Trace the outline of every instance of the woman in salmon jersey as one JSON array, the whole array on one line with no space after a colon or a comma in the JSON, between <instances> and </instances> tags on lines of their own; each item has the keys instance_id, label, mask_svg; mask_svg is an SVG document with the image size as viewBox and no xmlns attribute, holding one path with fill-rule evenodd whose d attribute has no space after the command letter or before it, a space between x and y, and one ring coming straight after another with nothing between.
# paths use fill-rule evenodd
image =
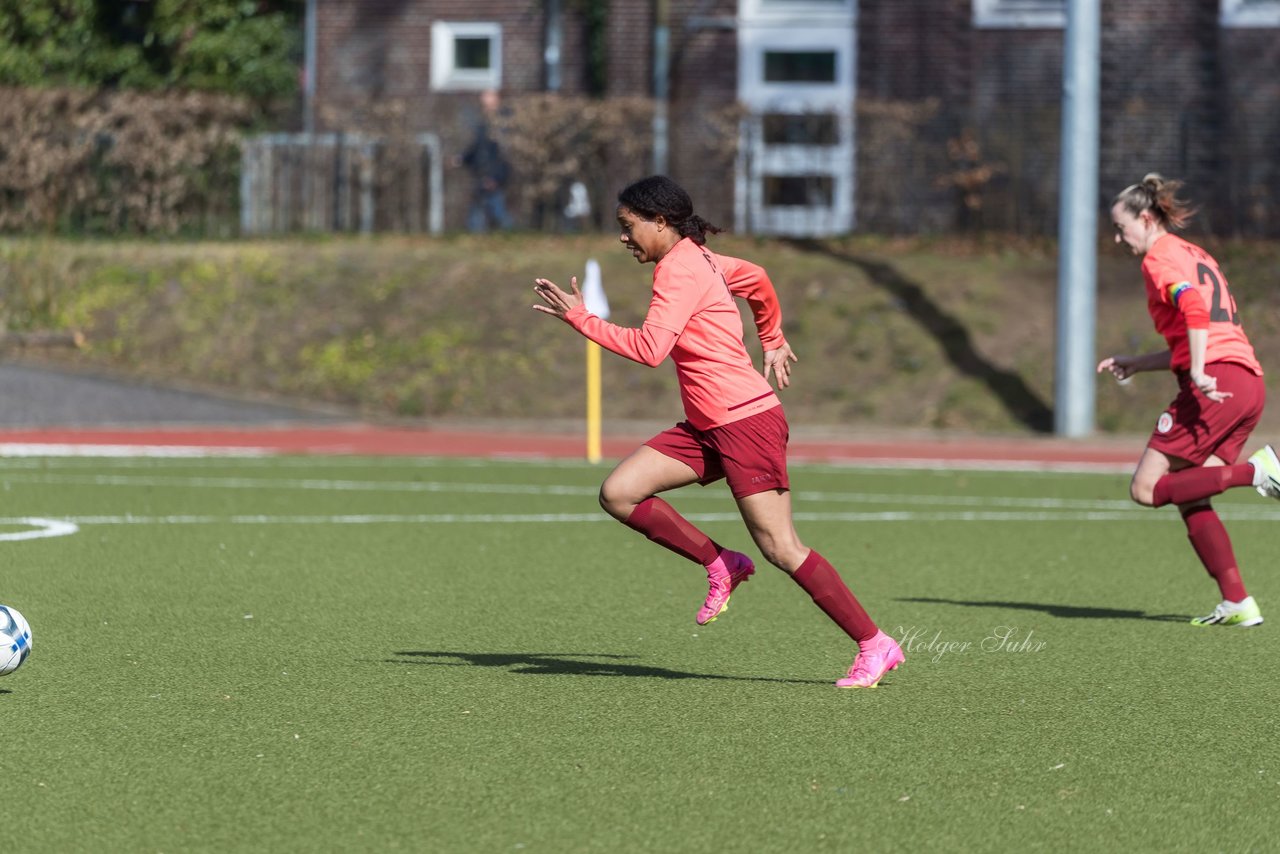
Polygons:
<instances>
[{"instance_id":1,"label":"woman in salmon jersey","mask_svg":"<svg viewBox=\"0 0 1280 854\"><path fill-rule=\"evenodd\" d=\"M1100 361L1097 371L1109 371L1121 382L1140 371L1173 370L1180 388L1177 397L1160 416L1130 483L1132 500L1147 507L1178 506L1195 552L1220 589L1222 600L1209 615L1191 620L1193 625L1255 626L1264 622L1257 603L1244 587L1228 534L1209 499L1232 487L1254 486L1262 495L1280 499L1280 460L1270 445L1263 446L1243 464L1236 461L1263 411L1265 396L1263 373L1244 330L1226 279L1215 260L1206 251L1170 232L1184 227L1195 211L1176 195L1182 184L1153 173L1119 193L1110 207L1117 240L1141 258L1149 313L1169 349L1137 356L1113 355Z\"/></svg>"},{"instance_id":2,"label":"woman in salmon jersey","mask_svg":"<svg viewBox=\"0 0 1280 854\"><path fill-rule=\"evenodd\" d=\"M753 563L746 555L721 547L657 495L683 486L726 479L750 534L766 559L789 575L858 646L858 653L839 687L872 687L905 659L897 643L878 628L829 562L800 541L793 525L786 457L789 429L781 404L768 380L771 374L780 388L788 386L794 354L782 334L780 307L771 282L762 267L743 260L715 254L704 247L706 235L720 230L695 214L689 195L666 176L649 176L626 187L618 196L617 218L621 241L641 264L654 263L652 298L641 328L623 328L588 313L574 277L569 293L543 277L536 280L534 291L546 303L533 308L564 320L584 336L624 357L655 368L670 354L676 368L686 420L655 436L618 464L601 485L600 502L606 512L649 539L706 569L710 591L695 620L702 626L724 613L732 593L754 573ZM763 349L763 370L757 373L743 342L743 325L734 297L744 298L751 307Z\"/></svg>"}]
</instances>

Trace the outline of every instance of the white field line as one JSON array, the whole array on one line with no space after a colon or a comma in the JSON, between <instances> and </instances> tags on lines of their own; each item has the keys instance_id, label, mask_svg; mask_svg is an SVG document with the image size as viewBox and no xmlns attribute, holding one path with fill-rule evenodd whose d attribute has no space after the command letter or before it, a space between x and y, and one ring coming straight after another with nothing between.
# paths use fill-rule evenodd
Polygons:
<instances>
[{"instance_id":1,"label":"white field line","mask_svg":"<svg viewBox=\"0 0 1280 854\"><path fill-rule=\"evenodd\" d=\"M258 514L212 515L195 514L183 515L104 515L70 516L55 520L24 517L0 518L0 526L65 526L66 530L56 533L28 534L22 539L72 533L77 526L108 525L193 525L216 524L245 525L439 524L550 523L591 523L613 521L601 512L586 514L354 514L330 515L270 515ZM1175 519L1165 514L1150 514L1143 516L1112 512L1040 512L962 511L948 512L876 511L872 512L802 512L794 514L796 521L865 523L872 522L1053 522L1146 521L1170 523ZM741 520L737 513L688 513L685 518L695 522L729 522ZM1280 515L1272 514L1266 521L1280 520Z\"/></svg>"},{"instance_id":2,"label":"white field line","mask_svg":"<svg viewBox=\"0 0 1280 854\"><path fill-rule=\"evenodd\" d=\"M476 468L492 469L496 466L561 469L599 472L602 476L612 468L611 463L591 463L584 460L549 458L511 458L495 459L419 456L362 456L262 455L241 457L234 454L211 456L99 457L85 456L43 456L7 457L0 453L0 473L11 470L73 470L87 467L119 469L162 469L178 464L188 468L206 465L219 467L337 469L347 468L442 469L448 470ZM919 478L921 471L932 471L941 476L987 473L1004 477L1037 477L1048 474L1091 477L1101 475L1130 474L1133 467L1128 465L1082 463L1046 468L1040 464L1018 463L968 462L962 465L940 465L935 461L905 460L882 460L809 462L798 457L788 466L794 471L845 476L859 472L873 472L877 478Z\"/></svg>"},{"instance_id":3,"label":"white field line","mask_svg":"<svg viewBox=\"0 0 1280 854\"><path fill-rule=\"evenodd\" d=\"M595 496L599 490L594 486L513 484L440 481L397 481L306 478L216 477L173 475L89 475L9 472L0 474L0 483L59 484L114 487L129 486L258 490L263 489L290 489L307 491L517 495L522 496ZM830 503L985 508L1004 508L1019 511L1078 511L1091 514L1110 513L1119 518L1133 518L1147 513L1147 509L1122 499L1078 499L1049 497L977 496L819 491L800 491L795 494L796 502L819 501ZM1219 512L1237 518L1280 519L1280 509L1228 505L1219 507ZM724 501L728 498L720 491L690 490L680 494L681 500L709 500Z\"/></svg>"},{"instance_id":4,"label":"white field line","mask_svg":"<svg viewBox=\"0 0 1280 854\"><path fill-rule=\"evenodd\" d=\"M268 457L279 453L273 449L261 447L221 447L165 445L135 445L40 443L0 443L0 457L9 458L70 457L107 458L187 458Z\"/></svg>"},{"instance_id":5,"label":"white field line","mask_svg":"<svg viewBox=\"0 0 1280 854\"><path fill-rule=\"evenodd\" d=\"M1150 513L1126 500L1041 497L935 495L858 492L798 491L797 501L901 506L905 509L827 512L796 510L796 521L856 523L897 522L1043 522L1176 521L1170 513ZM180 489L287 489L340 492L515 495L520 496L595 496L596 486L514 484L443 481L394 481L309 478L227 477L150 474L101 475L50 472L50 468L75 469L77 460L70 458L0 458L0 486L16 483L120 487L168 487ZM80 525L317 525L388 524L393 525L598 523L612 520L600 510L588 513L468 513L297 515L232 514L104 515L0 518L0 527L15 527L23 530L0 532L0 543L76 534ZM181 456L183 465L209 458L172 453L167 459L124 456L97 461L115 468L162 468ZM377 464L400 467L480 467L483 461L461 461L450 458L378 458ZM371 459L258 458L242 457L237 464L266 462L298 466L371 465ZM1280 509L1228 505L1218 508L1223 519L1243 521L1280 521ZM732 522L741 519L736 512L685 513L693 522ZM681 492L681 499L728 500L723 490ZM543 464L561 468L595 468L581 461L549 461ZM818 470L846 473L859 465L809 466ZM956 510L915 509L950 506ZM225 466L228 454L216 460Z\"/></svg>"},{"instance_id":6,"label":"white field line","mask_svg":"<svg viewBox=\"0 0 1280 854\"><path fill-rule=\"evenodd\" d=\"M268 516L263 513L235 513L221 516L204 513L176 513L164 516L145 516L128 513L118 516L64 516L56 520L17 516L0 518L0 525L287 525L440 525L467 522L474 524L492 524L496 522L531 522L536 525L551 522L601 522L613 520L602 511L597 513L341 513L337 515ZM795 512L796 521L821 522L1038 521L1140 521L1145 517L1106 511L1091 512L937 511L886 510L862 512ZM685 513L685 519L697 522L729 522L742 520L738 513ZM1162 516L1146 516L1147 521L1172 521Z\"/></svg>"},{"instance_id":7,"label":"white field line","mask_svg":"<svg viewBox=\"0 0 1280 854\"><path fill-rule=\"evenodd\" d=\"M794 457L794 463L842 470L855 469L877 470L884 469L894 469L917 473L921 471L987 472L1006 473L1100 474L1129 474L1135 469L1136 462L1128 463L1068 461L1006 460L972 460L900 458L858 459L845 462L826 460L812 461L801 454Z\"/></svg>"},{"instance_id":8,"label":"white field line","mask_svg":"<svg viewBox=\"0 0 1280 854\"><path fill-rule=\"evenodd\" d=\"M593 513L413 514L272 515L258 514L212 515L199 514L179 515L101 515L71 516L55 519L36 517L0 518L0 527L17 527L25 530L0 532L0 542L21 541L64 536L77 533L82 526L117 525L373 525L529 524L599 523L612 520L602 512ZM1057 511L921 511L904 510L861 512L797 512L794 520L803 522L876 523L901 522L1018 522L1156 522L1171 524L1176 518L1169 514L1135 514L1130 512L1065 510ZM1280 519L1280 512L1265 513L1221 513L1225 520L1274 522ZM686 518L696 523L739 521L738 513L686 513Z\"/></svg>"},{"instance_id":9,"label":"white field line","mask_svg":"<svg viewBox=\"0 0 1280 854\"><path fill-rule=\"evenodd\" d=\"M58 474L2 474L0 480L7 483L66 484L87 487L156 487L228 489L295 489L325 492L400 492L446 494L453 493L506 495L594 495L600 491L595 487L572 487L568 485L491 484L428 480L356 480L261 478L209 478L187 475L80 475ZM979 497L975 495L936 495L840 492L808 492L795 492L796 501L867 504L935 504L954 507L1031 507L1044 509L1137 512L1143 509L1132 502L1106 499ZM682 502L687 498L725 500L723 493L692 490L681 495Z\"/></svg>"},{"instance_id":10,"label":"white field line","mask_svg":"<svg viewBox=\"0 0 1280 854\"><path fill-rule=\"evenodd\" d=\"M467 483L424 481L368 481L321 479L289 479L233 477L39 474L0 474L0 481L18 483L43 483L100 486L169 486L181 488L282 489L336 491L509 494L518 495L596 495L598 487Z\"/></svg>"},{"instance_id":11,"label":"white field line","mask_svg":"<svg viewBox=\"0 0 1280 854\"><path fill-rule=\"evenodd\" d=\"M10 542L63 536L76 533L79 529L77 525L65 520L55 520L32 517L13 520L0 520L0 524L25 526L27 530L8 532L0 532L0 542Z\"/></svg>"},{"instance_id":12,"label":"white field line","mask_svg":"<svg viewBox=\"0 0 1280 854\"><path fill-rule=\"evenodd\" d=\"M802 450L793 455L793 463L797 466L845 470L849 469L927 471L983 471L1013 473L1051 473L1096 474L1127 473L1133 470L1133 463L1025 460L926 459L894 457L840 460L806 456ZM230 458L253 459L279 459L282 453L274 448L254 447L79 444L55 443L0 443L0 460L69 458L106 459L216 459L224 461ZM469 462L480 465L497 461L514 463L592 465L581 460L564 460L536 453L499 453L486 457L464 458L440 457L390 457L387 464L402 466L408 461L421 459L436 463L445 459L455 464ZM296 457L311 466L323 458L325 465L342 458L321 454Z\"/></svg>"},{"instance_id":13,"label":"white field line","mask_svg":"<svg viewBox=\"0 0 1280 854\"><path fill-rule=\"evenodd\" d=\"M11 474L0 474L0 481L16 483L39 483L99 486L136 486L190 488L244 489L272 488L311 491L360 492L389 492L567 496L595 496L599 488L591 486L463 483L432 481L377 481L330 479L290 479L241 477L39 474ZM1101 510L1138 513L1143 509L1126 500L1063 499L1048 497L994 497L812 491L802 491L795 494L796 501L822 501L836 503L931 505L947 506ZM723 493L692 490L681 494L681 498L725 500Z\"/></svg>"},{"instance_id":14,"label":"white field line","mask_svg":"<svg viewBox=\"0 0 1280 854\"><path fill-rule=\"evenodd\" d=\"M273 455L269 454L243 457L233 455L184 457L177 460L164 457L79 457L73 456L51 457L6 457L0 454L0 472L11 469L71 469L86 468L162 469L174 466L195 467L204 464L217 467L269 468L394 468L398 470L421 468L457 469L478 468L492 469L496 466L508 465L521 467L587 469L604 470L603 465L580 460L546 459L542 460L522 459L496 461L491 459L419 456L355 456Z\"/></svg>"},{"instance_id":15,"label":"white field line","mask_svg":"<svg viewBox=\"0 0 1280 854\"><path fill-rule=\"evenodd\" d=\"M360 492L395 492L528 495L593 496L599 492L595 486L462 483L451 481L402 481L323 479L287 479L283 478L132 475L15 474L0 474L0 482L100 486L135 486L184 488L253 489L269 488L311 491ZM927 504L949 506L989 506L1103 510L1138 512L1141 508L1129 501L1111 500L1005 497L950 496L910 494L812 491L795 492L795 500L882 504ZM719 491L691 490L681 493L681 499L710 499L722 501L727 497Z\"/></svg>"}]
</instances>

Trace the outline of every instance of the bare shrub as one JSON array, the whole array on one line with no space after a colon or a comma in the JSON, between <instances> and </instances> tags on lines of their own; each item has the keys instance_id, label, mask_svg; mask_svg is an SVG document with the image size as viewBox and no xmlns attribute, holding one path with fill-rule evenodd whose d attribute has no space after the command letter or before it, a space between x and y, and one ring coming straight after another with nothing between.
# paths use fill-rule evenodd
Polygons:
<instances>
[{"instance_id":1,"label":"bare shrub","mask_svg":"<svg viewBox=\"0 0 1280 854\"><path fill-rule=\"evenodd\" d=\"M604 216L612 220L612 194L626 181L644 172L651 157L653 101L643 97L624 97L605 100L554 94L537 94L508 99L510 109L502 115L501 138L514 172L512 201L529 225L545 230L558 227L567 189L575 181L581 181L588 189L595 225L602 225Z\"/></svg>"},{"instance_id":2,"label":"bare shrub","mask_svg":"<svg viewBox=\"0 0 1280 854\"><path fill-rule=\"evenodd\" d=\"M226 95L206 93L147 93L77 89L0 89L0 162L0 229L11 231L51 230L116 233L174 233L194 227L235 222L239 139L254 117L248 101Z\"/></svg>"},{"instance_id":3,"label":"bare shrub","mask_svg":"<svg viewBox=\"0 0 1280 854\"><path fill-rule=\"evenodd\" d=\"M858 205L860 224L871 229L895 233L915 233L947 227L951 223L938 221L935 195L939 192L937 176L952 169L945 157L946 130L940 126L941 102L936 98L908 102L860 98L857 104L858 136Z\"/></svg>"},{"instance_id":4,"label":"bare shrub","mask_svg":"<svg viewBox=\"0 0 1280 854\"><path fill-rule=\"evenodd\" d=\"M958 205L957 221L968 230L980 228L986 194L993 179L1007 171L1003 163L993 162L984 155L981 145L973 129L967 127L962 129L959 135L947 141L947 151L952 169L936 179L937 186L954 190Z\"/></svg>"}]
</instances>

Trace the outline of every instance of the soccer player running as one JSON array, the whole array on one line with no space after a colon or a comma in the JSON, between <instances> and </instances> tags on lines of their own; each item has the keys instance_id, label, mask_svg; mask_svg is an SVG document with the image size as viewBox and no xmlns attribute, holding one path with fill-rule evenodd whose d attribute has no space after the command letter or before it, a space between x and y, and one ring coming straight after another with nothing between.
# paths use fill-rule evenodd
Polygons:
<instances>
[{"instance_id":1,"label":"soccer player running","mask_svg":"<svg viewBox=\"0 0 1280 854\"><path fill-rule=\"evenodd\" d=\"M1255 452L1245 464L1235 462L1263 412L1265 396L1263 373L1244 330L1225 276L1207 251L1169 232L1183 228L1196 212L1176 195L1183 183L1153 173L1118 194L1110 207L1117 241L1141 257L1149 313L1169 349L1141 355L1113 355L1100 361L1097 371L1109 371L1121 382L1141 371L1172 370L1178 379L1179 394L1160 416L1130 483L1132 500L1149 508L1176 504L1185 523L1190 544L1219 588L1223 600L1206 616L1192 619L1192 625L1255 626L1264 622L1257 602L1246 592L1227 532L1209 499L1233 487L1254 486L1262 495L1280 499L1280 460L1269 444Z\"/></svg>"},{"instance_id":2,"label":"soccer player running","mask_svg":"<svg viewBox=\"0 0 1280 854\"><path fill-rule=\"evenodd\" d=\"M585 308L575 277L568 293L546 278L535 279L535 293L546 303L533 308L561 319L589 339L625 358L656 368L669 354L675 365L687 420L654 436L617 465L601 485L600 502L606 512L654 542L705 568L710 590L695 622L703 626L726 610L732 593L755 572L747 555L721 547L657 495L695 482L704 485L725 478L752 538L767 560L788 574L857 645L859 651L839 687L875 687L882 677L905 661L900 646L874 623L831 564L800 541L793 524L786 457L789 430L783 408L769 381L771 373L780 389L789 385L794 354L782 334L780 304L764 269L745 260L714 254L704 246L707 234L721 231L695 214L688 192L666 176L650 176L621 190L616 211L621 242L641 264L654 263L652 298L641 328L620 327L596 317ZM734 297L744 298L751 307L763 349L763 371L757 372L743 343L743 324Z\"/></svg>"}]
</instances>

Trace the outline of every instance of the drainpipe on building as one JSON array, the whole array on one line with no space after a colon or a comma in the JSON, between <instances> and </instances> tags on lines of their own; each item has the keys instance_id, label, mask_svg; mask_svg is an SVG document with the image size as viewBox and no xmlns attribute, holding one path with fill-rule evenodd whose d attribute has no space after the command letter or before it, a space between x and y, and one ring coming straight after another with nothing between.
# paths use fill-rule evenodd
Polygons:
<instances>
[{"instance_id":1,"label":"drainpipe on building","mask_svg":"<svg viewBox=\"0 0 1280 854\"><path fill-rule=\"evenodd\" d=\"M653 120L653 161L655 174L665 174L668 170L668 103L670 47L669 42L669 0L654 0L653 63L653 84L655 104Z\"/></svg>"},{"instance_id":2,"label":"drainpipe on building","mask_svg":"<svg viewBox=\"0 0 1280 854\"><path fill-rule=\"evenodd\" d=\"M315 132L315 101L317 60L316 56L317 38L317 0L306 0L304 32L304 68L303 73L304 115L303 124L305 133Z\"/></svg>"},{"instance_id":3,"label":"drainpipe on building","mask_svg":"<svg viewBox=\"0 0 1280 854\"><path fill-rule=\"evenodd\" d=\"M562 21L560 0L546 0L546 10L544 58L545 84L547 92L558 92L561 88Z\"/></svg>"}]
</instances>

